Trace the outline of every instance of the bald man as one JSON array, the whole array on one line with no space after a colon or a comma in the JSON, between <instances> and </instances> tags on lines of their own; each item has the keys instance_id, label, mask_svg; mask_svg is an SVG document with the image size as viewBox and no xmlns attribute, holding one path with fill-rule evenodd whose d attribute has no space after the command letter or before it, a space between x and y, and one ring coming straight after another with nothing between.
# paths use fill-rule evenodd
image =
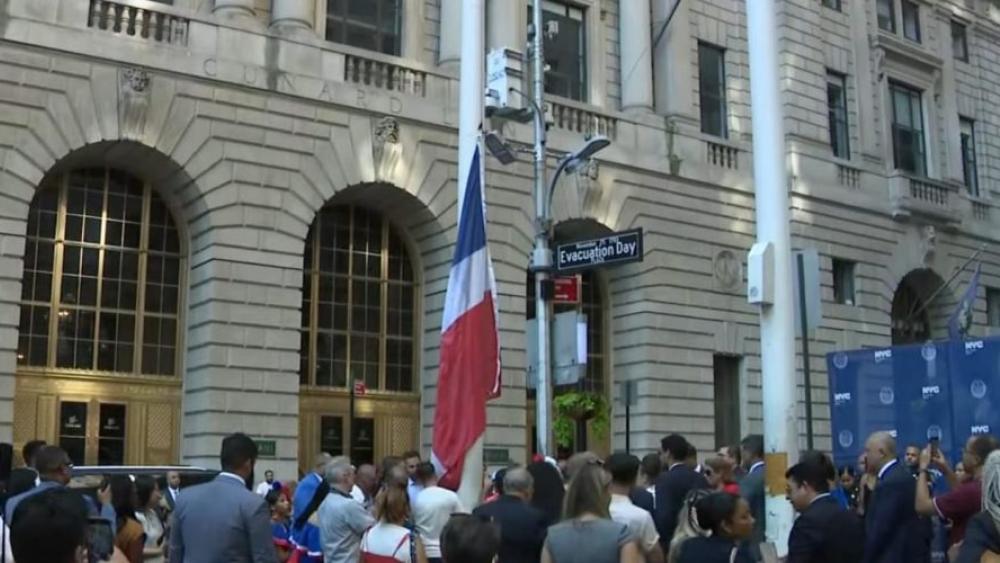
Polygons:
<instances>
[{"instance_id":1,"label":"bald man","mask_svg":"<svg viewBox=\"0 0 1000 563\"><path fill-rule=\"evenodd\" d=\"M896 441L889 432L878 432L871 435L866 443L865 451L868 471L877 477L877 483L865 517L866 542L863 563L928 563L930 559L930 537L927 527L915 511L915 490L914 479L908 468L897 459Z\"/></svg>"},{"instance_id":2,"label":"bald man","mask_svg":"<svg viewBox=\"0 0 1000 563\"><path fill-rule=\"evenodd\" d=\"M534 479L527 469L520 467L507 469L503 481L504 493L496 501L481 505L474 510L473 514L490 520L499 526L501 539L498 563L536 563L540 561L542 549L550 523L544 513L530 505L534 489Z\"/></svg>"}]
</instances>

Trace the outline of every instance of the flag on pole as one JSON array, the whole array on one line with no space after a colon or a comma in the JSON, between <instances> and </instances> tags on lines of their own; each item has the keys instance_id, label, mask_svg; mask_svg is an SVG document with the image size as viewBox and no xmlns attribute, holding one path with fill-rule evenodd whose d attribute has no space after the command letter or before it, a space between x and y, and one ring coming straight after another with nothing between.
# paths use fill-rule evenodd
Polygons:
<instances>
[{"instance_id":1,"label":"flag on pole","mask_svg":"<svg viewBox=\"0 0 1000 563\"><path fill-rule=\"evenodd\" d=\"M949 319L948 325L949 337L952 340L958 340L963 338L967 333L972 324L972 320L973 310L977 294L981 269L981 262L979 262L966 290L956 308Z\"/></svg>"},{"instance_id":2,"label":"flag on pole","mask_svg":"<svg viewBox=\"0 0 1000 563\"><path fill-rule=\"evenodd\" d=\"M477 146L473 155L459 218L457 243L448 281L443 315L439 373L432 445L432 458L442 486L455 490L461 484L463 467L476 442L486 431L486 404L489 399L500 395L500 363L494 274L487 244L480 150Z\"/></svg>"}]
</instances>

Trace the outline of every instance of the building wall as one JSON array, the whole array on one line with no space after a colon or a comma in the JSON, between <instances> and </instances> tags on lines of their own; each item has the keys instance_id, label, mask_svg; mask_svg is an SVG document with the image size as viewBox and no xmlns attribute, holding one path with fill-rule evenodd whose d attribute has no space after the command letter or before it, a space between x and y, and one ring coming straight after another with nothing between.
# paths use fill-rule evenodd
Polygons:
<instances>
[{"instance_id":1,"label":"building wall","mask_svg":"<svg viewBox=\"0 0 1000 563\"><path fill-rule=\"evenodd\" d=\"M399 59L306 38L268 34L263 4L255 21L221 21L211 14L211 3L178 3L170 10L184 20L186 43L173 45L89 26L86 4L53 0L8 0L0 17L0 372L0 439L29 439L15 434L13 407L22 262L28 205L46 173L72 162L120 166L156 183L189 242L180 452L183 461L213 465L220 437L236 429L277 442L276 470L290 474L313 452L299 450L299 367L304 239L317 211L330 201L352 201L381 210L404 235L420 272L419 370L421 375L419 442L426 447L432 433L440 321L455 232L457 81L451 70L434 67L441 34L440 17L447 1L423 3L423 61ZM730 140L709 139L688 119L667 119L663 113L621 114L620 52L618 2L588 2L592 88L602 95L585 105L554 99L558 119L550 131L551 148L571 151L589 131L605 132L614 142L593 166L560 181L554 206L559 222L582 218L606 230L645 229L645 261L606 271L614 449L624 445L624 415L617 382L636 379L640 398L632 411L632 450L652 450L667 432L686 432L703 452L714 448L713 354L743 356L742 431L760 431L761 411L758 312L745 302L745 254L755 237L746 27L742 4L691 4L687 40L678 42L692 66L677 78L687 82L698 112L697 40L726 47ZM845 0L842 14L813 3L782 3L781 38L789 151L793 245L817 247L821 257L825 317L810 348L817 435L823 448L830 444L824 355L831 350L890 344L890 304L900 280L913 269L931 268L944 279L980 245L1000 239L994 200L1000 177L999 115L992 85L1000 83L1000 24L988 17L996 8L949 6L968 18L971 64L953 63L940 51L921 72L942 78L930 100L934 186L948 191L945 204L908 199L909 183L891 171L884 99L885 74L906 67L895 54L885 63L870 7ZM489 405L487 445L524 460L530 413L525 386L525 274L533 231L530 162L503 167L487 160L489 236L499 287L504 396ZM950 103L977 121L981 198L972 200L952 183L957 122L944 116ZM848 73L852 159L841 161L830 157L824 92L826 68ZM857 305L833 304L831 258L857 261ZM923 5L925 46L947 46L947 18ZM987 247L983 255L983 285L1000 287L1000 256ZM530 142L529 127L506 123L504 133L515 141ZM139 91L128 81L128 68L147 73L148 86ZM395 142L377 134L387 117L399 128ZM377 76L388 69L408 79L390 88ZM976 306L977 333L985 331L984 289ZM946 293L935 315L946 313L960 285ZM945 90L952 63L956 91ZM672 171L670 155L682 160Z\"/></svg>"}]
</instances>

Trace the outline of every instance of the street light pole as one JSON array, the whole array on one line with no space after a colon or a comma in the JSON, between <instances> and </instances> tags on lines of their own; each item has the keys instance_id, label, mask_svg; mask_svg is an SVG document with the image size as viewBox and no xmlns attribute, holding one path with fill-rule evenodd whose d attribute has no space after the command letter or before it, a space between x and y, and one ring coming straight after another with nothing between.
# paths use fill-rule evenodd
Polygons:
<instances>
[{"instance_id":1,"label":"street light pole","mask_svg":"<svg viewBox=\"0 0 1000 563\"><path fill-rule=\"evenodd\" d=\"M532 97L535 108L534 185L535 211L535 242L532 256L531 267L535 281L535 308L538 343L536 405L536 425L538 453L544 456L550 455L550 419L549 415L551 390L550 377L551 364L549 292L548 288L552 258L549 246L550 210L546 179L546 149L547 139L544 98L544 79L545 65L543 53L543 13L541 0L534 0L533 5L532 30L531 42L533 83Z\"/></svg>"}]
</instances>

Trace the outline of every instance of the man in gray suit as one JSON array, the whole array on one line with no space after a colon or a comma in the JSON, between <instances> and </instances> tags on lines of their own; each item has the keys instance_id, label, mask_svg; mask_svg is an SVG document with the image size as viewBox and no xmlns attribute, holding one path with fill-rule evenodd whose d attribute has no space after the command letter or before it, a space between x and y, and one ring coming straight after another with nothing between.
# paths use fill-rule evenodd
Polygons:
<instances>
[{"instance_id":1,"label":"man in gray suit","mask_svg":"<svg viewBox=\"0 0 1000 563\"><path fill-rule=\"evenodd\" d=\"M258 452L256 444L246 435L239 433L228 436L223 440L220 454L222 473L211 482L185 489L184 494L178 497L173 515L174 521L170 541L170 563L277 563L276 552L272 542L269 510L265 500L251 491L248 484L253 482L253 472Z\"/></svg>"},{"instance_id":2,"label":"man in gray suit","mask_svg":"<svg viewBox=\"0 0 1000 563\"><path fill-rule=\"evenodd\" d=\"M751 553L756 561L761 561L760 544L764 542L765 537L765 503L764 484L765 472L763 435L756 434L745 437L741 443L741 449L744 466L747 472L739 484L741 496L746 499L750 507L751 513L755 521L750 542Z\"/></svg>"}]
</instances>

